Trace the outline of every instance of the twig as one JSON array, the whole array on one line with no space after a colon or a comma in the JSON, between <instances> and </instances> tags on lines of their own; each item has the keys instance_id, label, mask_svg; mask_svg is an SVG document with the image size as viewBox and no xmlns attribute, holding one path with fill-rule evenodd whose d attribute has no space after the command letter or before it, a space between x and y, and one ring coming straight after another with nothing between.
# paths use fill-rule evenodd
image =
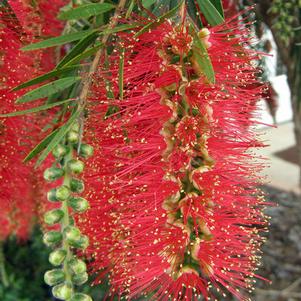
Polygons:
<instances>
[{"instance_id":1,"label":"twig","mask_svg":"<svg viewBox=\"0 0 301 301\"><path fill-rule=\"evenodd\" d=\"M81 92L79 98L81 107L82 106L84 106L88 95L90 86L92 82L92 76L95 72L102 56L103 48L101 48L96 54L89 71L85 81ZM125 6L126 2L126 0L120 0L120 1L114 15L111 20L108 26L109 30L113 28L117 25L119 16L121 11L122 11ZM105 34L102 39L102 43L104 46L107 42L110 36L110 34Z\"/></svg>"},{"instance_id":2,"label":"twig","mask_svg":"<svg viewBox=\"0 0 301 301\"><path fill-rule=\"evenodd\" d=\"M93 76L99 64L103 51L103 49L107 42L111 34L109 33L103 36L102 40L103 48L100 48L96 54L93 61L91 66L85 79L83 85L79 98L79 107L84 107L86 103L90 87L92 82ZM126 0L120 0L120 1L110 22L108 26L108 29L112 29L117 25L119 16L121 12L125 6L126 2ZM80 148L83 131L83 113L82 113L79 119L80 129L80 140L78 146L78 153Z\"/></svg>"}]
</instances>

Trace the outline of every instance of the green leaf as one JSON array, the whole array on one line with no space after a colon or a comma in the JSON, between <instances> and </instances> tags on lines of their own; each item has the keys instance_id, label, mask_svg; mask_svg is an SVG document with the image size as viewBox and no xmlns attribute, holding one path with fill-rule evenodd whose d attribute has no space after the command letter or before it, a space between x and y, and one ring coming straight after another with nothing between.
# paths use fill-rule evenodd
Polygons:
<instances>
[{"instance_id":1,"label":"green leaf","mask_svg":"<svg viewBox=\"0 0 301 301\"><path fill-rule=\"evenodd\" d=\"M205 76L210 83L215 83L215 74L210 57L209 56L206 46L205 46L203 41L199 38L196 32L193 33L194 38L192 47L193 55L198 65L200 70Z\"/></svg>"},{"instance_id":2,"label":"green leaf","mask_svg":"<svg viewBox=\"0 0 301 301\"><path fill-rule=\"evenodd\" d=\"M170 0L169 7L169 9L171 9L177 6L178 2L178 0Z\"/></svg>"},{"instance_id":3,"label":"green leaf","mask_svg":"<svg viewBox=\"0 0 301 301\"><path fill-rule=\"evenodd\" d=\"M102 43L98 43L96 46L89 48L85 51L82 53L78 55L72 59L67 63L66 62L65 67L70 66L79 62L91 56L95 53L101 48L104 46Z\"/></svg>"},{"instance_id":4,"label":"green leaf","mask_svg":"<svg viewBox=\"0 0 301 301\"><path fill-rule=\"evenodd\" d=\"M78 32L76 32L60 36L47 39L36 43L30 44L22 48L20 49L24 51L29 51L39 49L47 48L61 45L79 40L86 36L90 34L93 30L89 29L90 30L85 30Z\"/></svg>"},{"instance_id":5,"label":"green leaf","mask_svg":"<svg viewBox=\"0 0 301 301\"><path fill-rule=\"evenodd\" d=\"M122 100L123 98L124 80L124 64L125 48L122 48L121 51L119 65L119 95L119 99Z\"/></svg>"},{"instance_id":6,"label":"green leaf","mask_svg":"<svg viewBox=\"0 0 301 301\"><path fill-rule=\"evenodd\" d=\"M24 83L23 83L12 89L12 91L17 91L30 86L40 83L53 77L55 77L74 70L80 66L78 65L76 66L72 66L52 71L35 78L32 79Z\"/></svg>"},{"instance_id":7,"label":"green leaf","mask_svg":"<svg viewBox=\"0 0 301 301\"><path fill-rule=\"evenodd\" d=\"M77 109L75 112L64 125L59 128L57 132L43 151L39 157L35 165L35 167L37 167L46 159L48 155L61 141L70 129L75 121L80 115L82 111L82 109Z\"/></svg>"},{"instance_id":8,"label":"green leaf","mask_svg":"<svg viewBox=\"0 0 301 301\"><path fill-rule=\"evenodd\" d=\"M7 0L2 0L0 3L0 7L4 7L5 8L9 7L9 2L8 4Z\"/></svg>"},{"instance_id":9,"label":"green leaf","mask_svg":"<svg viewBox=\"0 0 301 301\"><path fill-rule=\"evenodd\" d=\"M69 53L67 53L65 57L60 61L56 68L58 69L61 68L78 55L82 53L89 45L95 41L98 36L99 33L97 31L93 31L92 33L85 37L81 40L71 49Z\"/></svg>"},{"instance_id":10,"label":"green leaf","mask_svg":"<svg viewBox=\"0 0 301 301\"><path fill-rule=\"evenodd\" d=\"M135 2L137 1L133 0L130 0L130 3L126 13L125 18L128 19L132 13L135 6Z\"/></svg>"},{"instance_id":11,"label":"green leaf","mask_svg":"<svg viewBox=\"0 0 301 301\"><path fill-rule=\"evenodd\" d=\"M142 0L142 3L143 7L148 8L149 8L154 4L155 4L157 0Z\"/></svg>"},{"instance_id":12,"label":"green leaf","mask_svg":"<svg viewBox=\"0 0 301 301\"><path fill-rule=\"evenodd\" d=\"M108 3L92 3L90 4L85 4L75 8L60 13L58 17L61 20L66 20L83 19L102 14L111 10L115 8L115 5Z\"/></svg>"},{"instance_id":13,"label":"green leaf","mask_svg":"<svg viewBox=\"0 0 301 301\"><path fill-rule=\"evenodd\" d=\"M113 85L111 81L105 76L104 77L106 93L107 98L111 99L115 99L115 96L112 87ZM108 59L108 56L105 56L104 63L104 70L106 70L109 74L110 63Z\"/></svg>"},{"instance_id":14,"label":"green leaf","mask_svg":"<svg viewBox=\"0 0 301 301\"><path fill-rule=\"evenodd\" d=\"M197 28L202 28L203 26L201 19L198 13L196 5L194 0L187 0L187 11L189 15L196 24L199 27Z\"/></svg>"},{"instance_id":15,"label":"green leaf","mask_svg":"<svg viewBox=\"0 0 301 301\"><path fill-rule=\"evenodd\" d=\"M25 94L16 100L16 103L25 103L38 99L50 96L51 95L64 90L80 80L81 80L81 77L67 77L52 82L37 88Z\"/></svg>"},{"instance_id":16,"label":"green leaf","mask_svg":"<svg viewBox=\"0 0 301 301\"><path fill-rule=\"evenodd\" d=\"M170 6L171 0L157 0L156 3L156 4L152 10L152 13L157 16L160 16L161 13L166 11L166 10L170 10Z\"/></svg>"},{"instance_id":17,"label":"green leaf","mask_svg":"<svg viewBox=\"0 0 301 301\"><path fill-rule=\"evenodd\" d=\"M211 0L197 0L197 2L201 11L204 15L206 19L211 26L214 26L220 24L224 22L224 18L223 17L216 8L210 1Z\"/></svg>"},{"instance_id":18,"label":"green leaf","mask_svg":"<svg viewBox=\"0 0 301 301\"><path fill-rule=\"evenodd\" d=\"M223 5L221 0L210 0L210 1L215 7L223 18L225 17L224 14Z\"/></svg>"},{"instance_id":19,"label":"green leaf","mask_svg":"<svg viewBox=\"0 0 301 301\"><path fill-rule=\"evenodd\" d=\"M26 110L18 111L10 113L4 114L0 114L0 117L12 117L17 116L34 113L45 110L47 110L56 106L58 106L69 102L73 100L74 99L70 99L62 101L61 101L49 104L44 105Z\"/></svg>"},{"instance_id":20,"label":"green leaf","mask_svg":"<svg viewBox=\"0 0 301 301\"><path fill-rule=\"evenodd\" d=\"M88 49L76 56L64 65L66 68L66 66L70 66L79 62L82 60L91 56L99 50L103 45L102 43L98 43L97 45ZM113 28L109 28L104 30L99 33L101 34L106 34L106 35L119 32L124 31L135 28L140 26L140 24L139 23L136 23L132 24L125 24L117 26Z\"/></svg>"},{"instance_id":21,"label":"green leaf","mask_svg":"<svg viewBox=\"0 0 301 301\"><path fill-rule=\"evenodd\" d=\"M57 129L55 130L45 138L37 145L30 152L24 159L23 162L27 162L31 160L33 158L45 148L50 142L56 134L57 133L59 129Z\"/></svg>"},{"instance_id":22,"label":"green leaf","mask_svg":"<svg viewBox=\"0 0 301 301\"><path fill-rule=\"evenodd\" d=\"M174 15L175 15L181 6L183 2L184 1L180 1L180 3L175 7L166 13L160 16L156 19L153 21L149 23L137 32L134 36L134 37L138 37L138 36L159 25L163 23L166 19L170 18Z\"/></svg>"}]
</instances>

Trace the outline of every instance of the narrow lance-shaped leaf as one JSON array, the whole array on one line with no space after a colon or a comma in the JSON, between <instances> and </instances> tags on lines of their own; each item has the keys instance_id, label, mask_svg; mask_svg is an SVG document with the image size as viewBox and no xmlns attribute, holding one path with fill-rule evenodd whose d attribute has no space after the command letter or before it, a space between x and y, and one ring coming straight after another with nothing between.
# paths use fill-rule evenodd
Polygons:
<instances>
[{"instance_id":1,"label":"narrow lance-shaped leaf","mask_svg":"<svg viewBox=\"0 0 301 301\"><path fill-rule=\"evenodd\" d=\"M57 133L59 129L56 129L45 138L37 145L30 152L24 159L23 162L27 162L29 161L42 151L50 142L56 134Z\"/></svg>"},{"instance_id":2,"label":"narrow lance-shaped leaf","mask_svg":"<svg viewBox=\"0 0 301 301\"><path fill-rule=\"evenodd\" d=\"M157 0L142 0L142 3L143 7L147 8L148 9L154 4L155 4Z\"/></svg>"},{"instance_id":3,"label":"narrow lance-shaped leaf","mask_svg":"<svg viewBox=\"0 0 301 301\"><path fill-rule=\"evenodd\" d=\"M221 0L210 0L211 2L215 7L223 18L224 18L224 14L223 5Z\"/></svg>"},{"instance_id":4,"label":"narrow lance-shaped leaf","mask_svg":"<svg viewBox=\"0 0 301 301\"><path fill-rule=\"evenodd\" d=\"M79 77L67 77L52 82L37 88L25 94L16 100L16 103L25 103L38 99L50 96L51 95L62 91L71 86L77 82L81 80L81 78Z\"/></svg>"},{"instance_id":5,"label":"narrow lance-shaped leaf","mask_svg":"<svg viewBox=\"0 0 301 301\"><path fill-rule=\"evenodd\" d=\"M178 2L178 0L170 0L169 7L169 9L171 9L177 6Z\"/></svg>"},{"instance_id":6,"label":"narrow lance-shaped leaf","mask_svg":"<svg viewBox=\"0 0 301 301\"><path fill-rule=\"evenodd\" d=\"M119 68L119 97L122 101L123 97L124 81L124 63L125 49L123 48L122 47L120 55Z\"/></svg>"},{"instance_id":7,"label":"narrow lance-shaped leaf","mask_svg":"<svg viewBox=\"0 0 301 301\"><path fill-rule=\"evenodd\" d=\"M211 0L197 0L197 2L201 11L204 15L206 19L211 26L214 26L220 24L224 22L224 18L210 1Z\"/></svg>"},{"instance_id":8,"label":"narrow lance-shaped leaf","mask_svg":"<svg viewBox=\"0 0 301 301\"><path fill-rule=\"evenodd\" d=\"M39 49L47 48L61 45L79 40L93 32L93 30L89 29L91 30L85 30L77 32L67 34L56 37L50 38L36 43L30 44L22 48L20 49L24 51L29 51Z\"/></svg>"},{"instance_id":9,"label":"narrow lance-shaped leaf","mask_svg":"<svg viewBox=\"0 0 301 301\"><path fill-rule=\"evenodd\" d=\"M93 32L78 42L70 51L59 63L56 68L61 68L72 59L83 52L89 45L95 41L98 36L99 33L95 31L93 31Z\"/></svg>"},{"instance_id":10,"label":"narrow lance-shaped leaf","mask_svg":"<svg viewBox=\"0 0 301 301\"><path fill-rule=\"evenodd\" d=\"M71 65L79 62L83 59L87 58L92 55L100 48L104 45L100 43L99 44L84 51L86 47L90 44L94 42L98 35L98 32L95 31L93 34L91 31L91 34L77 44L63 59L58 65L57 68L61 68L61 66L71 66ZM141 24L137 23L132 23L134 24L124 24L117 26L113 28L104 29L104 30L99 32L99 34L110 34L119 32L124 31L138 27Z\"/></svg>"},{"instance_id":11,"label":"narrow lance-shaped leaf","mask_svg":"<svg viewBox=\"0 0 301 301\"><path fill-rule=\"evenodd\" d=\"M96 46L92 47L91 47L87 49L82 53L76 56L67 63L66 62L65 67L73 65L78 63L84 59L85 59L92 56L94 54L101 48L104 46L102 43L98 43Z\"/></svg>"},{"instance_id":12,"label":"narrow lance-shaped leaf","mask_svg":"<svg viewBox=\"0 0 301 301\"><path fill-rule=\"evenodd\" d=\"M195 0L187 0L187 11L189 15L199 28L202 28L203 26L202 22L197 9L195 2Z\"/></svg>"},{"instance_id":13,"label":"narrow lance-shaped leaf","mask_svg":"<svg viewBox=\"0 0 301 301\"><path fill-rule=\"evenodd\" d=\"M193 58L195 62L198 66L199 74L197 75L204 75L210 83L215 83L215 74L210 57L209 56L207 49L203 41L199 38L198 34L194 31L192 27L190 27L190 29L193 33L193 39L194 37L192 48L193 54Z\"/></svg>"},{"instance_id":14,"label":"narrow lance-shaped leaf","mask_svg":"<svg viewBox=\"0 0 301 301\"><path fill-rule=\"evenodd\" d=\"M60 13L58 17L61 20L66 20L83 19L105 13L115 8L115 5L108 3L90 3L92 4L87 4L81 5L78 7Z\"/></svg>"},{"instance_id":15,"label":"narrow lance-shaped leaf","mask_svg":"<svg viewBox=\"0 0 301 301\"><path fill-rule=\"evenodd\" d=\"M104 77L106 93L107 98L111 99L115 99L115 97L112 87L112 83L106 76ZM106 55L104 62L104 66L106 71L108 71L109 67L109 61L107 56Z\"/></svg>"},{"instance_id":16,"label":"narrow lance-shaped leaf","mask_svg":"<svg viewBox=\"0 0 301 301\"><path fill-rule=\"evenodd\" d=\"M60 127L49 143L45 148L39 157L35 165L35 167L37 167L46 159L49 154L54 148L57 144L58 145L70 129L75 121L80 115L82 110L78 109L75 112L64 125Z\"/></svg>"},{"instance_id":17,"label":"narrow lance-shaped leaf","mask_svg":"<svg viewBox=\"0 0 301 301\"><path fill-rule=\"evenodd\" d=\"M130 2L126 13L125 18L128 19L132 13L135 6L136 2L135 0L130 0Z\"/></svg>"},{"instance_id":18,"label":"narrow lance-shaped leaf","mask_svg":"<svg viewBox=\"0 0 301 301\"><path fill-rule=\"evenodd\" d=\"M74 66L76 65L72 66L56 70L51 71L40 76L32 79L24 83L23 83L12 89L12 91L17 91L30 86L38 84L44 81L57 76L62 75L71 71L75 70L79 67L81 67L78 65Z\"/></svg>"},{"instance_id":19,"label":"narrow lance-shaped leaf","mask_svg":"<svg viewBox=\"0 0 301 301\"><path fill-rule=\"evenodd\" d=\"M72 99L67 99L69 100L65 100L49 104L44 105L26 110L18 111L5 114L1 114L0 117L10 117L23 115L27 114L36 113L41 111L50 109L57 106L67 103L72 101Z\"/></svg>"},{"instance_id":20,"label":"narrow lance-shaped leaf","mask_svg":"<svg viewBox=\"0 0 301 301\"><path fill-rule=\"evenodd\" d=\"M161 24L167 19L171 17L176 14L176 13L179 9L181 6L183 2L181 0L180 3L175 7L166 13L159 17L155 20L149 23L140 30L135 34L135 37L137 37L145 32L146 32L150 29L155 27Z\"/></svg>"},{"instance_id":21,"label":"narrow lance-shaped leaf","mask_svg":"<svg viewBox=\"0 0 301 301\"><path fill-rule=\"evenodd\" d=\"M0 7L1 7L5 8L9 6L8 2L6 1L8 0L2 0L0 3Z\"/></svg>"}]
</instances>

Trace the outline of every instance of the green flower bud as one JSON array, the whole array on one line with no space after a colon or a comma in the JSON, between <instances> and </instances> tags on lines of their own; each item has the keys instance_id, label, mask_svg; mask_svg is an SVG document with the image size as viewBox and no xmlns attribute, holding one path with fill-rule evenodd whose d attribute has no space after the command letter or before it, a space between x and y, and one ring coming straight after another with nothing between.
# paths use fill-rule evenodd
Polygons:
<instances>
[{"instance_id":1,"label":"green flower bud","mask_svg":"<svg viewBox=\"0 0 301 301\"><path fill-rule=\"evenodd\" d=\"M272 6L269 10L269 13L273 14L277 14L279 10L280 9L276 6Z\"/></svg>"},{"instance_id":2,"label":"green flower bud","mask_svg":"<svg viewBox=\"0 0 301 301\"><path fill-rule=\"evenodd\" d=\"M93 301L91 297L85 294L80 293L76 293L72 298L67 301Z\"/></svg>"},{"instance_id":3,"label":"green flower bud","mask_svg":"<svg viewBox=\"0 0 301 301\"><path fill-rule=\"evenodd\" d=\"M78 143L79 139L79 135L78 132L72 130L68 132L67 135L67 141L73 144Z\"/></svg>"},{"instance_id":4,"label":"green flower bud","mask_svg":"<svg viewBox=\"0 0 301 301\"><path fill-rule=\"evenodd\" d=\"M49 225L53 225L59 222L60 222L64 215L64 212L60 209L54 209L45 213L44 218L45 223Z\"/></svg>"},{"instance_id":5,"label":"green flower bud","mask_svg":"<svg viewBox=\"0 0 301 301\"><path fill-rule=\"evenodd\" d=\"M57 266L61 265L65 259L67 254L68 253L64 250L62 249L58 249L50 253L49 257L49 261L52 265Z\"/></svg>"},{"instance_id":6,"label":"green flower bud","mask_svg":"<svg viewBox=\"0 0 301 301\"><path fill-rule=\"evenodd\" d=\"M43 237L43 242L48 246L53 246L61 242L63 237L61 233L57 231L51 230L53 231L46 232Z\"/></svg>"},{"instance_id":7,"label":"green flower bud","mask_svg":"<svg viewBox=\"0 0 301 301\"><path fill-rule=\"evenodd\" d=\"M75 174L79 174L83 172L84 168L84 163L82 161L74 159L73 159L69 161L68 161L67 165L69 170L73 173Z\"/></svg>"},{"instance_id":8,"label":"green flower bud","mask_svg":"<svg viewBox=\"0 0 301 301\"><path fill-rule=\"evenodd\" d=\"M80 124L78 123L74 123L71 128L72 131L79 132L80 128Z\"/></svg>"},{"instance_id":9,"label":"green flower bud","mask_svg":"<svg viewBox=\"0 0 301 301\"><path fill-rule=\"evenodd\" d=\"M63 185L63 186L58 187L56 190L56 198L61 201L63 201L67 200L70 196L70 191L68 187Z\"/></svg>"},{"instance_id":10,"label":"green flower bud","mask_svg":"<svg viewBox=\"0 0 301 301\"><path fill-rule=\"evenodd\" d=\"M83 192L85 187L84 186L83 180L82 182L81 180L74 178L73 177L70 181L70 187L71 191L77 193L81 193Z\"/></svg>"},{"instance_id":11,"label":"green flower bud","mask_svg":"<svg viewBox=\"0 0 301 301\"><path fill-rule=\"evenodd\" d=\"M52 269L54 270L47 271L44 275L44 279L45 283L51 286L58 284L64 281L65 279L65 275L62 269Z\"/></svg>"},{"instance_id":12,"label":"green flower bud","mask_svg":"<svg viewBox=\"0 0 301 301\"><path fill-rule=\"evenodd\" d=\"M85 262L79 259L75 258L72 258L68 263L68 265L71 271L75 274L81 274L85 272L86 272L86 266Z\"/></svg>"},{"instance_id":13,"label":"green flower bud","mask_svg":"<svg viewBox=\"0 0 301 301\"><path fill-rule=\"evenodd\" d=\"M277 30L281 30L282 26L282 24L280 23L276 23L272 26Z\"/></svg>"},{"instance_id":14,"label":"green flower bud","mask_svg":"<svg viewBox=\"0 0 301 301\"><path fill-rule=\"evenodd\" d=\"M77 285L81 285L87 282L88 280L88 274L85 272L81 274L74 274L72 277L72 282Z\"/></svg>"},{"instance_id":15,"label":"green flower bud","mask_svg":"<svg viewBox=\"0 0 301 301\"><path fill-rule=\"evenodd\" d=\"M61 300L67 300L70 298L71 298L73 291L72 285L68 283L62 283L64 284L60 284L53 287L52 292L53 296L58 299Z\"/></svg>"},{"instance_id":16,"label":"green flower bud","mask_svg":"<svg viewBox=\"0 0 301 301\"><path fill-rule=\"evenodd\" d=\"M71 226L67 226L64 230L63 232L65 237L69 244L70 243L75 243L79 241L81 237L81 233L79 229L77 227Z\"/></svg>"},{"instance_id":17,"label":"green flower bud","mask_svg":"<svg viewBox=\"0 0 301 301\"><path fill-rule=\"evenodd\" d=\"M88 158L92 156L94 151L94 149L91 145L87 144L81 144L79 151L79 155L84 158Z\"/></svg>"},{"instance_id":18,"label":"green flower bud","mask_svg":"<svg viewBox=\"0 0 301 301\"><path fill-rule=\"evenodd\" d=\"M44 173L44 179L49 182L53 181L58 179L64 175L64 171L61 169L56 167L52 167L47 169L46 169Z\"/></svg>"},{"instance_id":19,"label":"green flower bud","mask_svg":"<svg viewBox=\"0 0 301 301\"><path fill-rule=\"evenodd\" d=\"M64 146L60 144L56 146L53 150L53 156L56 158L60 158L64 156L68 153L69 150L68 147Z\"/></svg>"},{"instance_id":20,"label":"green flower bud","mask_svg":"<svg viewBox=\"0 0 301 301\"><path fill-rule=\"evenodd\" d=\"M89 240L87 236L83 235L81 235L79 240L72 242L69 243L74 247L79 249L83 249L83 250L87 248L89 245Z\"/></svg>"},{"instance_id":21,"label":"green flower bud","mask_svg":"<svg viewBox=\"0 0 301 301\"><path fill-rule=\"evenodd\" d=\"M47 197L48 201L53 202L57 202L58 200L56 196L56 190L58 189L54 188L52 189L49 191L48 190Z\"/></svg>"},{"instance_id":22,"label":"green flower bud","mask_svg":"<svg viewBox=\"0 0 301 301\"><path fill-rule=\"evenodd\" d=\"M68 201L68 206L69 206L75 211L79 213L85 212L89 207L89 202L85 199L81 197L71 197Z\"/></svg>"}]
</instances>

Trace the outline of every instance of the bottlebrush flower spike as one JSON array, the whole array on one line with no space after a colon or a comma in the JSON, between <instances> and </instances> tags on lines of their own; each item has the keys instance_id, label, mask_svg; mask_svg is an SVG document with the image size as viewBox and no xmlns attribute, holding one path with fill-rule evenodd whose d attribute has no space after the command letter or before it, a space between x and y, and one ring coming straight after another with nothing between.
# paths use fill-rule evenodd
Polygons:
<instances>
[{"instance_id":1,"label":"bottlebrush flower spike","mask_svg":"<svg viewBox=\"0 0 301 301\"><path fill-rule=\"evenodd\" d=\"M25 118L0 118L1 131L0 150L1 158L0 179L1 191L1 195L0 199L3 210L1 210L1 221L8 226L1 229L1 239L5 239L9 234L16 234L22 239L26 237L32 225L34 213L35 205L31 200L31 168L22 164L22 160L25 155L26 149L23 144L25 142L24 138L28 133L23 131L28 125ZM31 56L22 54L19 50L21 45L20 34L21 27L17 25L16 21L8 11L0 11L0 40L1 72L0 91L1 113L7 113L15 109L14 100L17 94L10 91L15 85L25 79L29 79L35 72L33 67L35 60Z\"/></svg>"},{"instance_id":2,"label":"bottlebrush flower spike","mask_svg":"<svg viewBox=\"0 0 301 301\"><path fill-rule=\"evenodd\" d=\"M99 275L95 283L99 283L109 271L109 279L112 286L111 295L117 294L130 299L153 292L152 300L197 300L201 294L207 300L228 290L242 300L248 300L240 289L251 289L254 275L258 261L258 250L263 240L259 234L266 228L266 220L263 214L264 204L261 193L256 188L259 182L257 173L263 165L257 162L251 148L262 146L254 132L256 104L263 87L258 85L257 70L254 64L258 56L245 45L250 42L247 29L233 19L223 24L201 32L197 36L184 24L178 26L167 22L136 38L131 34L120 34L119 42L109 60L110 66L108 70L101 64L95 77L90 100L90 114L86 128L86 134L95 149L95 154L88 164L85 180L88 185L91 209L80 220L82 229L90 238L91 243L87 252L93 259L91 270ZM197 47L196 40L200 41L207 50L215 71L216 84L209 83L200 62L205 54ZM118 97L119 65L120 48L125 48L124 71L124 91L122 101Z\"/></svg>"},{"instance_id":3,"label":"bottlebrush flower spike","mask_svg":"<svg viewBox=\"0 0 301 301\"><path fill-rule=\"evenodd\" d=\"M40 210L39 203L41 199L39 193L41 182L33 171L31 165L25 165L22 161L26 155L39 141L40 129L49 120L45 117L41 119L37 114L33 116L0 118L0 155L1 159L0 174L0 196L1 212L0 217L1 223L0 240L4 240L8 235L15 234L21 239L26 239ZM44 1L39 1L39 5L44 5L38 14L28 3L20 1L8 1L10 6L0 7L0 53L1 67L0 92L1 114L9 113L17 109L21 110L29 107L25 105L16 107L15 100L25 92L14 92L10 90L21 83L41 74L41 71L46 71L54 61L50 59L50 52L38 51L33 54L19 50L24 44L32 42L43 32L50 22L48 13L58 9L62 2L57 0L50 11ZM33 137L37 139L28 139Z\"/></svg>"}]
</instances>

